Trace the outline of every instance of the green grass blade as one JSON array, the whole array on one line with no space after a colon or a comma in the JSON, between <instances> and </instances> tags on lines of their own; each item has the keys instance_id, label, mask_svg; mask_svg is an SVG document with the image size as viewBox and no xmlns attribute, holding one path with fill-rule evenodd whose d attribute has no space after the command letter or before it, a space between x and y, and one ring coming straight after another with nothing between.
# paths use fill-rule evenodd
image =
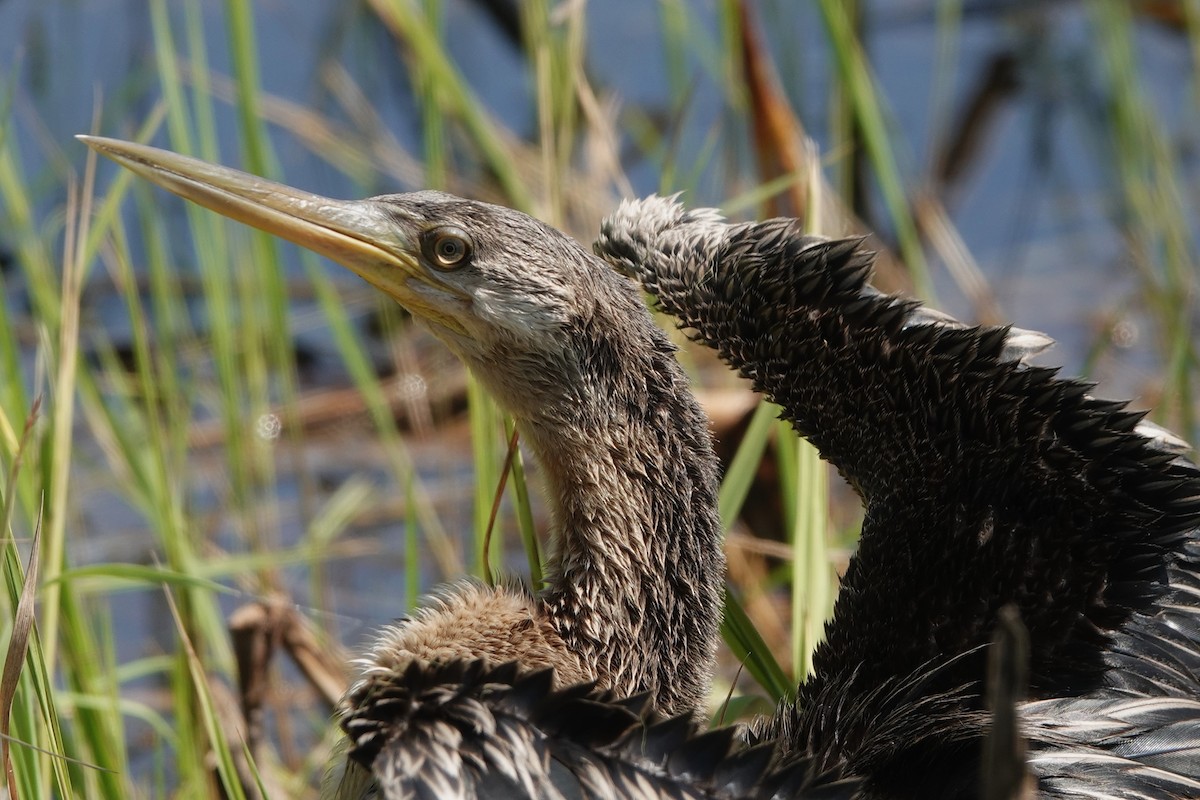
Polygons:
<instances>
[{"instance_id":1,"label":"green grass blade","mask_svg":"<svg viewBox=\"0 0 1200 800\"><path fill-rule=\"evenodd\" d=\"M769 695L772 700L777 702L795 695L795 684L789 679L752 623L735 595L727 590L725 598L725 612L721 627L722 637L733 653L745 666L746 670Z\"/></svg>"},{"instance_id":2,"label":"green grass blade","mask_svg":"<svg viewBox=\"0 0 1200 800\"><path fill-rule=\"evenodd\" d=\"M754 478L772 430L772 424L779 414L779 407L762 400L758 405L734 456L727 468L719 491L718 504L722 530L729 531L739 515Z\"/></svg>"},{"instance_id":3,"label":"green grass blade","mask_svg":"<svg viewBox=\"0 0 1200 800\"><path fill-rule=\"evenodd\" d=\"M835 58L840 86L848 92L886 205L896 231L901 254L920 296L930 302L936 302L936 297L917 229L891 143L893 138L886 123L866 57L841 0L820 0L819 5Z\"/></svg>"}]
</instances>

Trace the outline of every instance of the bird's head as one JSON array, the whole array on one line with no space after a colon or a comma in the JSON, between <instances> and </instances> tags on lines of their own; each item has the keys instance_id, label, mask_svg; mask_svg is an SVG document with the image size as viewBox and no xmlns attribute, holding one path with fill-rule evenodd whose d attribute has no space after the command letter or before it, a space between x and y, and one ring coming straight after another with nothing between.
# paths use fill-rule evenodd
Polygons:
<instances>
[{"instance_id":1,"label":"bird's head","mask_svg":"<svg viewBox=\"0 0 1200 800\"><path fill-rule=\"evenodd\" d=\"M164 188L224 215L289 240L337 261L400 303L451 347L515 415L544 409L548 400L568 404L579 400L573 381L584 373L580 358L593 359L579 338L615 322L604 317L639 312L635 291L570 238L519 211L432 191L381 196L357 201L335 200L299 190L249 174L149 146L98 137L80 137L87 145Z\"/></svg>"}]
</instances>

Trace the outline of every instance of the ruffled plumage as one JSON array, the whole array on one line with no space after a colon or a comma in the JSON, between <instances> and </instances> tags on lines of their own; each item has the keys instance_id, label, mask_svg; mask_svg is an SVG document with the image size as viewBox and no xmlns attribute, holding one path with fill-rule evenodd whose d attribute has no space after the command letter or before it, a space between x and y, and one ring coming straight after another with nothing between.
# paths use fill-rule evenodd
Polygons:
<instances>
[{"instance_id":1,"label":"ruffled plumage","mask_svg":"<svg viewBox=\"0 0 1200 800\"><path fill-rule=\"evenodd\" d=\"M836 241L803 235L794 219L727 225L714 211L685 209L672 199L653 198L623 205L604 225L595 252L640 281L664 309L783 408L785 414L862 495L866 509L861 545L846 574L827 636L814 658L815 674L759 733L783 747L866 777L869 796L956 797L978 789L979 745L988 729L982 703L983 652L1001 607L1014 605L1030 633L1030 703L1020 709L1040 792L1048 797L1119 795L1183 798L1197 796L1200 677L1200 472L1180 454L1181 442L1118 402L1095 398L1090 385L1025 361L1045 346L1045 337L1009 328L968 327L909 300L882 295L867 284L873 257L858 239ZM1091 728L1122 708L1122 733L1098 740ZM1072 754L1081 758L1079 771L1071 773ZM1051 711L1068 723L1053 726Z\"/></svg>"}]
</instances>

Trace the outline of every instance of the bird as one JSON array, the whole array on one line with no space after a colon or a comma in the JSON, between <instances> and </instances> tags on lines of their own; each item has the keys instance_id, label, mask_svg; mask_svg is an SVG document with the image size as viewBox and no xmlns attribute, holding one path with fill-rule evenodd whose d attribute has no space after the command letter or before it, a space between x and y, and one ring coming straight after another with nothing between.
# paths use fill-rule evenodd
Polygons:
<instances>
[{"instance_id":1,"label":"bird","mask_svg":"<svg viewBox=\"0 0 1200 800\"><path fill-rule=\"evenodd\" d=\"M1121 403L1093 396L1093 386L1031 362L1051 341L1043 335L1009 327L972 327L909 299L879 293L868 282L873 256L861 238L839 240L807 235L793 218L730 224L715 209L687 208L674 196L623 202L603 223L593 251L643 285L659 308L782 407L784 417L833 464L864 501L861 541L844 577L809 679L750 737L862 778L864 798L971 797L980 792L980 748L990 724L982 683L988 643L1003 608L1014 608L1028 634L1028 698L1015 704L1034 796L1049 798L1200 798L1200 471L1186 456L1187 444Z\"/></svg>"},{"instance_id":2,"label":"bird","mask_svg":"<svg viewBox=\"0 0 1200 800\"><path fill-rule=\"evenodd\" d=\"M687 209L670 197L627 202L603 223L592 256L557 231L509 210L430 192L337 202L154 148L89 137L87 144L185 197L329 255L405 305L469 365L510 412L549 474L561 541L550 587L537 594L462 585L380 636L342 710L351 759L363 766L382 796L970 797L979 795L993 716L1007 743L1024 741L1026 768L1038 797L1194 797L1200 789L1200 546L1200 476L1180 441L1117 402L1092 397L1090 386L1028 362L1049 340L1027 330L969 327L915 302L878 293L867 284L872 257L861 241L807 237L793 219L730 225L712 209ZM710 674L721 583L711 444L666 340L641 306L636 288L615 272L633 277L670 313L766 394L858 491L867 509L862 536L808 678L791 701L748 732L749 748L695 728L694 709ZM1007 608L1020 618L1028 637L1027 700L1012 700L1014 714L986 707L983 683L990 638ZM665 741L688 756L664 757Z\"/></svg>"},{"instance_id":3,"label":"bird","mask_svg":"<svg viewBox=\"0 0 1200 800\"><path fill-rule=\"evenodd\" d=\"M429 190L353 201L334 200L148 145L81 135L86 146L190 201L309 248L338 262L401 304L459 357L514 420L521 437L543 468L556 541L542 589L462 581L444 588L426 605L381 632L362 658L343 715L351 720L376 679L403 674L411 665L475 661L553 669L555 689L586 681L621 698L645 694L653 711L670 716L697 714L708 698L723 604L724 553L717 507L718 469L707 422L675 357L675 347L650 315L637 288L570 237L518 211Z\"/></svg>"}]
</instances>

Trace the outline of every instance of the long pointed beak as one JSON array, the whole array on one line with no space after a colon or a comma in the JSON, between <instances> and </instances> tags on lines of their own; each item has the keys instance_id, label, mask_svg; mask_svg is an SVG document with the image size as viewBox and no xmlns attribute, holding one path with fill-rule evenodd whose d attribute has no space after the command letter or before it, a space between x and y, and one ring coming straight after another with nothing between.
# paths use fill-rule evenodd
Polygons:
<instances>
[{"instance_id":1,"label":"long pointed beak","mask_svg":"<svg viewBox=\"0 0 1200 800\"><path fill-rule=\"evenodd\" d=\"M159 186L218 213L296 243L342 264L417 314L461 330L461 326L428 304L410 283L415 280L442 292L459 294L435 278L416 261L417 243L405 241L400 225L373 200L344 201L313 194L240 171L146 145L102 137L78 135L81 142Z\"/></svg>"}]
</instances>

